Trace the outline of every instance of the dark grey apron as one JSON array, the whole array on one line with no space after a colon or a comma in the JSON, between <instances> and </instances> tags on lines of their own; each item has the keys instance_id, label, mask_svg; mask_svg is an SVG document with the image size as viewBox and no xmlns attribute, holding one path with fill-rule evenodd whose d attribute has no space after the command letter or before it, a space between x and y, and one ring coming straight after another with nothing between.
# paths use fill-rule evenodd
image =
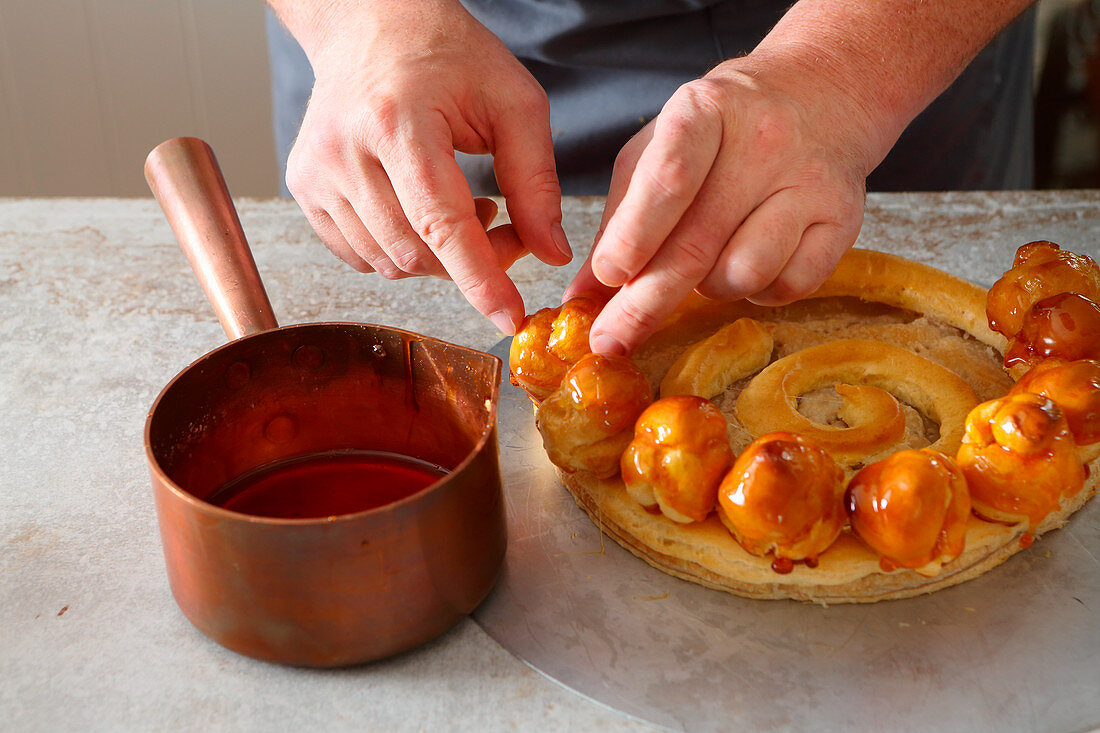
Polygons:
<instances>
[{"instance_id":1,"label":"dark grey apron","mask_svg":"<svg viewBox=\"0 0 1100 733\"><path fill-rule=\"evenodd\" d=\"M749 52L789 7L783 0L463 0L470 12L505 42L547 91L551 104L551 124L558 171L565 195L605 195L615 155L625 142L656 114L680 84L698 77L722 60ZM1032 185L1032 105L1031 101L1034 13L1032 9L1004 30L969 66L957 81L909 126L887 158L867 179L870 191L1029 189ZM306 57L269 13L268 33L272 72L275 133L281 172L301 120L313 80ZM476 195L496 193L490 161L485 157L457 155Z\"/></svg>"}]
</instances>

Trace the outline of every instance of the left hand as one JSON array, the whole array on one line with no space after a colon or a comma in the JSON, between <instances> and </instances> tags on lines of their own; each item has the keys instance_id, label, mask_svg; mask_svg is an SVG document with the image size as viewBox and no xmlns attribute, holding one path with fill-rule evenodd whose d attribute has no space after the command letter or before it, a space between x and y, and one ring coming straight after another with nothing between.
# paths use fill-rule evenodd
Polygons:
<instances>
[{"instance_id":1,"label":"left hand","mask_svg":"<svg viewBox=\"0 0 1100 733\"><path fill-rule=\"evenodd\" d=\"M611 298L591 328L591 347L599 353L631 353L693 289L707 297L725 300L744 298L758 304L779 305L811 293L830 275L842 254L854 243L862 224L865 180L883 146L857 104L836 87L823 84L811 74L744 73L740 59L724 63L703 78L681 86L658 115L625 145L617 158L601 226L589 258L566 291L564 299L586 291Z\"/></svg>"}]
</instances>

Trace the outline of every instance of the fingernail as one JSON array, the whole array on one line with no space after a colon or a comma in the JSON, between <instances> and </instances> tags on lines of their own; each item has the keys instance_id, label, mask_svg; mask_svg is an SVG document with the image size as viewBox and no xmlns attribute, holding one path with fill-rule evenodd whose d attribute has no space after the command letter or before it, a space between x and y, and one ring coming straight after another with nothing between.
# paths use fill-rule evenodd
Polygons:
<instances>
[{"instance_id":1,"label":"fingernail","mask_svg":"<svg viewBox=\"0 0 1100 733\"><path fill-rule=\"evenodd\" d=\"M593 263L593 272L602 283L610 287L617 287L622 285L627 282L628 278L627 272L606 258L602 258Z\"/></svg>"},{"instance_id":2,"label":"fingernail","mask_svg":"<svg viewBox=\"0 0 1100 733\"><path fill-rule=\"evenodd\" d=\"M556 246L563 256L567 258L566 262L571 261L573 254L566 235L562 226L559 222L555 222L552 226L551 230L551 234Z\"/></svg>"},{"instance_id":3,"label":"fingernail","mask_svg":"<svg viewBox=\"0 0 1100 733\"><path fill-rule=\"evenodd\" d=\"M492 323L502 332L506 335L514 335L516 332L516 325L508 314L503 311L497 311L488 316Z\"/></svg>"},{"instance_id":4,"label":"fingernail","mask_svg":"<svg viewBox=\"0 0 1100 733\"><path fill-rule=\"evenodd\" d=\"M594 352L600 354L625 355L627 350L624 345L612 336L601 333L590 337L590 344Z\"/></svg>"}]
</instances>

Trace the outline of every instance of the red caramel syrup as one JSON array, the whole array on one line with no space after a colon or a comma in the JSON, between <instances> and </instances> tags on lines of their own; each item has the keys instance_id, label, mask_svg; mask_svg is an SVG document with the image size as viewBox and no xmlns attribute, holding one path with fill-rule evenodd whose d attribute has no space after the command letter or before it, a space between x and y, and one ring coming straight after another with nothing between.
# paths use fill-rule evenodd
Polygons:
<instances>
[{"instance_id":1,"label":"red caramel syrup","mask_svg":"<svg viewBox=\"0 0 1100 733\"><path fill-rule=\"evenodd\" d=\"M312 454L276 461L254 469L229 482L206 499L209 503L234 511L255 516L291 519L319 518L353 513L384 506L417 493L446 475L447 470L425 461L398 454L374 451L347 450Z\"/></svg>"},{"instance_id":2,"label":"red caramel syrup","mask_svg":"<svg viewBox=\"0 0 1100 733\"><path fill-rule=\"evenodd\" d=\"M778 574L785 575L792 572L796 561L789 558L774 558L771 564L772 570ZM815 557L807 557L800 561L807 567L812 569L818 567L818 559Z\"/></svg>"}]
</instances>

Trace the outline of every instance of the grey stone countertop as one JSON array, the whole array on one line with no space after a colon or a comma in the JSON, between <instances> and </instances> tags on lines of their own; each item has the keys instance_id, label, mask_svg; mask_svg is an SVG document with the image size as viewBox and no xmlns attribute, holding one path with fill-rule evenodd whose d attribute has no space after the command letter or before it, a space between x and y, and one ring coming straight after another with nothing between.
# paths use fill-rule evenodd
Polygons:
<instances>
[{"instance_id":1,"label":"grey stone countertop","mask_svg":"<svg viewBox=\"0 0 1100 733\"><path fill-rule=\"evenodd\" d=\"M559 686L515 659L468 618L437 640L401 656L351 669L324 671L280 667L243 658L206 639L185 620L169 592L143 449L143 420L158 391L181 369L225 339L154 200L84 199L0 199L0 722L8 730L170 729L543 730L649 730L646 726ZM387 324L487 351L503 336L472 310L450 283L429 279L391 281L356 273L326 252L292 201L240 200L238 209L280 323L359 321ZM1100 252L1100 191L871 195L859 245L902 254L988 285L1008 266L1018 244L1044 238L1095 256ZM577 198L564 201L565 229L578 255L571 265L556 270L527 257L511 270L530 311L555 303L586 253L599 223L602 199Z\"/></svg>"}]
</instances>

